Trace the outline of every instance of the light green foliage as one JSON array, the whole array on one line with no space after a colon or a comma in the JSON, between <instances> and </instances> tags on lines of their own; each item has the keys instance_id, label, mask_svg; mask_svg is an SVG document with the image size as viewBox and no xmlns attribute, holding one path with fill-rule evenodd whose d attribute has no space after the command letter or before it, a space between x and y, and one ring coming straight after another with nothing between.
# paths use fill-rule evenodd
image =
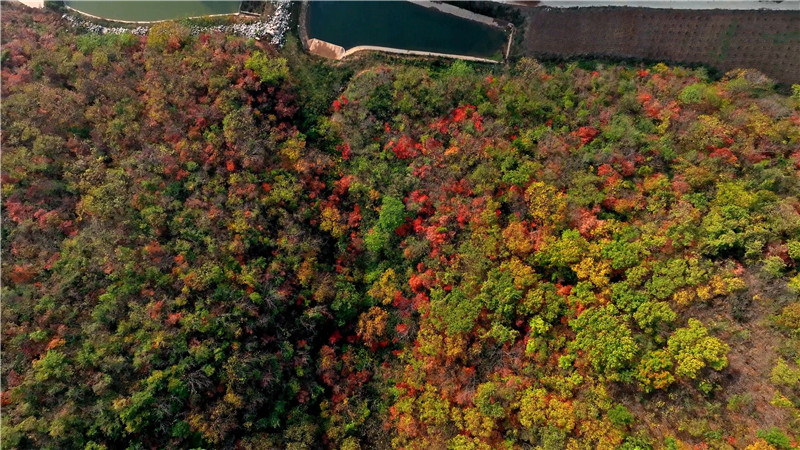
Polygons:
<instances>
[{"instance_id":1,"label":"light green foliage","mask_svg":"<svg viewBox=\"0 0 800 450\"><path fill-rule=\"evenodd\" d=\"M686 104L699 104L703 103L715 107L719 107L721 100L714 87L703 83L695 83L684 88L679 95L679 99Z\"/></svg>"},{"instance_id":2,"label":"light green foliage","mask_svg":"<svg viewBox=\"0 0 800 450\"><path fill-rule=\"evenodd\" d=\"M506 408L504 404L502 394L497 384L492 382L488 382L482 384L477 387L474 401L480 412L485 415L490 417L497 418L505 417L506 413Z\"/></svg>"},{"instance_id":3,"label":"light green foliage","mask_svg":"<svg viewBox=\"0 0 800 450\"><path fill-rule=\"evenodd\" d=\"M584 351L593 367L597 370L612 378L617 376L618 371L626 367L634 357L638 349L631 332L624 320L624 316L620 317L618 308L610 304L605 306L590 308L570 322L570 326L576 333L575 341L570 344L573 349Z\"/></svg>"},{"instance_id":4,"label":"light green foliage","mask_svg":"<svg viewBox=\"0 0 800 450\"><path fill-rule=\"evenodd\" d=\"M635 242L629 242L625 240L615 240L610 242L603 248L602 253L604 257L610 259L612 268L618 270L636 266L640 261L640 255L644 252L639 243Z\"/></svg>"},{"instance_id":5,"label":"light green foliage","mask_svg":"<svg viewBox=\"0 0 800 450\"><path fill-rule=\"evenodd\" d=\"M791 387L795 387L800 386L800 368L792 368L787 361L779 357L771 372L771 382L776 385L781 385Z\"/></svg>"},{"instance_id":6,"label":"light green foliage","mask_svg":"<svg viewBox=\"0 0 800 450\"><path fill-rule=\"evenodd\" d=\"M289 71L286 59L281 57L270 56L260 51L256 51L245 61L245 67L253 71L263 83L270 84L277 84L288 77Z\"/></svg>"},{"instance_id":7,"label":"light green foliage","mask_svg":"<svg viewBox=\"0 0 800 450\"><path fill-rule=\"evenodd\" d=\"M405 206L401 200L391 196L385 196L383 199L377 226L381 230L387 232L391 232L404 223L405 215Z\"/></svg>"},{"instance_id":8,"label":"light green foliage","mask_svg":"<svg viewBox=\"0 0 800 450\"><path fill-rule=\"evenodd\" d=\"M155 400L149 391L141 391L133 394L130 398L119 401L115 403L115 407L119 410L119 416L128 432L134 433L147 426L151 419L153 413L152 408Z\"/></svg>"},{"instance_id":9,"label":"light green foliage","mask_svg":"<svg viewBox=\"0 0 800 450\"><path fill-rule=\"evenodd\" d=\"M543 426L546 422L546 408L547 404L546 400L547 392L543 389L539 389L529 388L523 392L520 401L520 408L519 419L521 424L526 427L531 428Z\"/></svg>"},{"instance_id":10,"label":"light green foliage","mask_svg":"<svg viewBox=\"0 0 800 450\"><path fill-rule=\"evenodd\" d=\"M787 450L793 447L791 438L785 434L777 427L773 427L766 429L758 430L757 435L758 437L763 439L774 447L780 450Z\"/></svg>"},{"instance_id":11,"label":"light green foliage","mask_svg":"<svg viewBox=\"0 0 800 450\"><path fill-rule=\"evenodd\" d=\"M522 292L515 288L513 280L510 274L506 271L494 270L489 274L488 278L481 287L480 299L486 306L490 310L494 312L496 319L500 323L507 323L515 314L516 306L522 297Z\"/></svg>"},{"instance_id":12,"label":"light green foliage","mask_svg":"<svg viewBox=\"0 0 800 450\"><path fill-rule=\"evenodd\" d=\"M379 232L374 229L372 229L365 235L364 240L366 248L373 252L379 252L383 247L385 245L387 236Z\"/></svg>"},{"instance_id":13,"label":"light green foliage","mask_svg":"<svg viewBox=\"0 0 800 450\"><path fill-rule=\"evenodd\" d=\"M648 301L648 296L632 287L628 281L621 281L612 285L612 298L615 305L623 311L630 313L637 311L639 307Z\"/></svg>"},{"instance_id":14,"label":"light green foliage","mask_svg":"<svg viewBox=\"0 0 800 450\"><path fill-rule=\"evenodd\" d=\"M669 338L667 344L667 349L675 361L675 373L676 377L691 379L697 378L701 370L707 366L715 370L720 370L727 366L728 362L726 355L729 350L728 345L716 338L708 335L707 329L697 319L689 319L687 327L676 330Z\"/></svg>"},{"instance_id":15,"label":"light green foliage","mask_svg":"<svg viewBox=\"0 0 800 450\"><path fill-rule=\"evenodd\" d=\"M544 321L541 316L536 316L531 319L529 325L531 329L531 333L534 335L542 335L551 329L552 326Z\"/></svg>"},{"instance_id":16,"label":"light green foliage","mask_svg":"<svg viewBox=\"0 0 800 450\"><path fill-rule=\"evenodd\" d=\"M768 229L761 214L766 206L774 202L774 198L770 193L762 191L754 192L740 182L718 184L717 194L712 202L710 212L703 218L702 227L704 237L702 245L705 251L711 255L734 254L742 253L746 256L751 257L759 256L768 238Z\"/></svg>"},{"instance_id":17,"label":"light green foliage","mask_svg":"<svg viewBox=\"0 0 800 450\"><path fill-rule=\"evenodd\" d=\"M627 147L638 145L644 136L644 135L637 130L633 119L628 115L624 115L620 114L615 116L611 121L608 126L603 129L603 137L612 142L617 142Z\"/></svg>"},{"instance_id":18,"label":"light green foliage","mask_svg":"<svg viewBox=\"0 0 800 450\"><path fill-rule=\"evenodd\" d=\"M97 48L110 47L128 48L138 44L138 36L129 33L117 34L100 34L88 33L79 35L75 37L76 46L81 53L88 54L93 53Z\"/></svg>"},{"instance_id":19,"label":"light green foliage","mask_svg":"<svg viewBox=\"0 0 800 450\"><path fill-rule=\"evenodd\" d=\"M664 262L659 262L653 269L653 273L651 278L646 284L646 288L651 295L660 300L664 300L670 297L680 288L686 286L695 286L707 280L707 272L698 259L693 259L675 258Z\"/></svg>"},{"instance_id":20,"label":"light green foliage","mask_svg":"<svg viewBox=\"0 0 800 450\"><path fill-rule=\"evenodd\" d=\"M557 294L555 286L550 283L541 283L527 292L520 305L520 310L527 314L538 314L545 323L553 323L558 319L567 307L565 299L561 296Z\"/></svg>"},{"instance_id":21,"label":"light green foliage","mask_svg":"<svg viewBox=\"0 0 800 450\"><path fill-rule=\"evenodd\" d=\"M55 350L49 350L42 358L34 362L35 378L38 382L45 382L54 379L62 379L68 377L71 373L67 361L66 355L59 351Z\"/></svg>"},{"instance_id":22,"label":"light green foliage","mask_svg":"<svg viewBox=\"0 0 800 450\"><path fill-rule=\"evenodd\" d=\"M455 60L450 66L447 70L446 75L452 77L464 77L472 75L475 73L473 69L470 64L465 61L461 60Z\"/></svg>"},{"instance_id":23,"label":"light green foliage","mask_svg":"<svg viewBox=\"0 0 800 450\"><path fill-rule=\"evenodd\" d=\"M365 236L365 244L370 251L374 252L378 252L388 244L392 236L395 229L404 223L405 219L405 206L401 200L391 196L384 196L377 223Z\"/></svg>"},{"instance_id":24,"label":"light green foliage","mask_svg":"<svg viewBox=\"0 0 800 450\"><path fill-rule=\"evenodd\" d=\"M789 256L796 261L800 261L800 241L795 240L787 242L788 252Z\"/></svg>"},{"instance_id":25,"label":"light green foliage","mask_svg":"<svg viewBox=\"0 0 800 450\"><path fill-rule=\"evenodd\" d=\"M551 265L557 268L566 268L578 263L583 259L588 245L587 241L575 230L567 230L562 233L560 238L549 245L540 252L536 254L536 258L541 260L543 263Z\"/></svg>"},{"instance_id":26,"label":"light green foliage","mask_svg":"<svg viewBox=\"0 0 800 450\"><path fill-rule=\"evenodd\" d=\"M785 262L780 257L776 256L772 256L765 259L763 265L764 271L768 274L774 278L778 278L782 276L786 266Z\"/></svg>"},{"instance_id":27,"label":"light green foliage","mask_svg":"<svg viewBox=\"0 0 800 450\"><path fill-rule=\"evenodd\" d=\"M635 418L625 406L621 405L616 405L608 411L608 417L610 421L614 424L618 426L625 426L629 425L633 423Z\"/></svg>"},{"instance_id":28,"label":"light green foliage","mask_svg":"<svg viewBox=\"0 0 800 450\"><path fill-rule=\"evenodd\" d=\"M659 301L647 301L638 307L634 313L633 317L640 329L650 334L655 334L661 328L672 323L677 319L677 315L674 310L670 307L668 303Z\"/></svg>"},{"instance_id":29,"label":"light green foliage","mask_svg":"<svg viewBox=\"0 0 800 450\"><path fill-rule=\"evenodd\" d=\"M511 329L497 322L494 322L490 330L484 335L485 338L489 338L493 339L499 343L502 344L514 342L519 335L518 331Z\"/></svg>"},{"instance_id":30,"label":"light green foliage","mask_svg":"<svg viewBox=\"0 0 800 450\"><path fill-rule=\"evenodd\" d=\"M443 290L435 290L431 292L431 307L441 319L441 328L452 334L468 332L475 327L475 321L483 306L480 300L474 297L469 299L460 288L453 288L451 292L445 294Z\"/></svg>"},{"instance_id":31,"label":"light green foliage","mask_svg":"<svg viewBox=\"0 0 800 450\"><path fill-rule=\"evenodd\" d=\"M417 401L420 412L420 418L425 421L430 423L435 426L442 426L446 423L448 415L448 406L447 401L443 400L434 387L431 387L424 392Z\"/></svg>"}]
</instances>

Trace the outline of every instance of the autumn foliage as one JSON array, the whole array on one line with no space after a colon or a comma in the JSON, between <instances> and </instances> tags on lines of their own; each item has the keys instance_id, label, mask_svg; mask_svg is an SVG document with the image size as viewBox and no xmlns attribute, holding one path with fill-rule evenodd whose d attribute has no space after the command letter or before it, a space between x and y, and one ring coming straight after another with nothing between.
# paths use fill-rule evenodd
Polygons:
<instances>
[{"instance_id":1,"label":"autumn foliage","mask_svg":"<svg viewBox=\"0 0 800 450\"><path fill-rule=\"evenodd\" d=\"M66 28L53 12L30 13L4 4L2 87L3 446L10 448L738 448L792 448L799 415L800 293L800 93L781 95L757 73L739 70L713 81L702 71L657 65L646 67L562 65L547 67L527 58L494 71L461 63L372 64L320 100L305 76L344 71L251 41L216 33L193 36L173 23L147 38L82 34Z\"/></svg>"}]
</instances>

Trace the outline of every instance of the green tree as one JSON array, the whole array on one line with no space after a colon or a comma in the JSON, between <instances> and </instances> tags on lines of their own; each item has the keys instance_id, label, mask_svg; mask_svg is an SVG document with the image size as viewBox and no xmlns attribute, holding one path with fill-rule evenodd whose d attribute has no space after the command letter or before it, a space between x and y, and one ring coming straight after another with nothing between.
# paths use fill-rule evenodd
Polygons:
<instances>
[{"instance_id":1,"label":"green tree","mask_svg":"<svg viewBox=\"0 0 800 450\"><path fill-rule=\"evenodd\" d=\"M688 326L677 330L670 336L667 342L667 349L675 362L675 375L680 378L695 379L706 366L710 367L715 370L721 370L729 364L726 355L729 350L728 345L716 338L708 335L707 329L697 319L689 319Z\"/></svg>"},{"instance_id":2,"label":"green tree","mask_svg":"<svg viewBox=\"0 0 800 450\"><path fill-rule=\"evenodd\" d=\"M289 71L286 58L270 56L261 51L256 51L245 61L245 68L252 70L259 78L264 83L274 85L278 84L288 77Z\"/></svg>"},{"instance_id":3,"label":"green tree","mask_svg":"<svg viewBox=\"0 0 800 450\"><path fill-rule=\"evenodd\" d=\"M592 307L570 322L570 326L576 333L575 339L570 345L571 349L586 352L587 358L594 368L610 378L618 378L620 370L626 368L633 359L639 349L627 324L627 317L619 314L619 310L613 305L609 304L601 307Z\"/></svg>"}]
</instances>

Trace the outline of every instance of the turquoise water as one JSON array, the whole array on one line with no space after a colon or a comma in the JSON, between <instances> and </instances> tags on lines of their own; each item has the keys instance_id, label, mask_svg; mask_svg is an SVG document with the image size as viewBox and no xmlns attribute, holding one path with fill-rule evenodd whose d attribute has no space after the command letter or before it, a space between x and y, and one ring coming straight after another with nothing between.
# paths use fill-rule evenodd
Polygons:
<instances>
[{"instance_id":1,"label":"turquoise water","mask_svg":"<svg viewBox=\"0 0 800 450\"><path fill-rule=\"evenodd\" d=\"M377 2L345 1L341 2L321 1L310 1L308 7L308 36L341 46L347 49L360 45L368 45L490 58L502 56L507 40L506 33L501 29L404 1L381 1Z\"/></svg>"},{"instance_id":2,"label":"turquoise water","mask_svg":"<svg viewBox=\"0 0 800 450\"><path fill-rule=\"evenodd\" d=\"M236 1L106 1L66 0L66 5L80 12L110 20L131 21L157 21L218 14L231 14L239 12L240 2Z\"/></svg>"}]
</instances>

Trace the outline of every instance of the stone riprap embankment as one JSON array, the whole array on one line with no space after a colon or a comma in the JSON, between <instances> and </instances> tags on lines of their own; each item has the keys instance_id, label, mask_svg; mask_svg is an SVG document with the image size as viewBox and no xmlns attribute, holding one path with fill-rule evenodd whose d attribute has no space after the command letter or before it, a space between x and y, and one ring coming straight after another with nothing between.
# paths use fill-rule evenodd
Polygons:
<instances>
[{"instance_id":1,"label":"stone riprap embankment","mask_svg":"<svg viewBox=\"0 0 800 450\"><path fill-rule=\"evenodd\" d=\"M275 5L275 10L268 20L262 21L211 26L190 26L191 33L195 35L202 33L217 32L234 34L250 38L260 38L271 35L270 43L279 46L283 44L286 33L289 27L291 3L287 1L277 1ZM74 27L82 28L91 33L102 34L121 34L128 33L138 35L145 35L150 31L150 26L138 26L133 28L104 26L70 14L62 16Z\"/></svg>"}]
</instances>

